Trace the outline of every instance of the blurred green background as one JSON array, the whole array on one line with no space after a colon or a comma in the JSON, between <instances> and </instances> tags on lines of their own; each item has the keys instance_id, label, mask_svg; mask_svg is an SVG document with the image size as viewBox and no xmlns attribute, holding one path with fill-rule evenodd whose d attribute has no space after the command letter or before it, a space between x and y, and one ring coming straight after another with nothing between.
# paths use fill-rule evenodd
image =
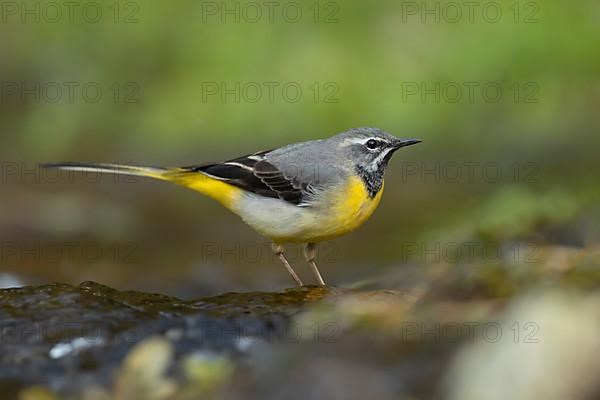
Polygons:
<instances>
[{"instance_id":1,"label":"blurred green background","mask_svg":"<svg viewBox=\"0 0 600 400\"><path fill-rule=\"evenodd\" d=\"M296 2L284 13L286 2L278 3L271 18L264 3L183 1L177 3L153 2L94 2L103 15L92 23L82 14L86 1L76 8L71 22L64 7L61 19L43 2L3 2L0 45L2 194L0 198L0 239L3 244L2 275L5 282L32 283L58 280L75 283L90 279L120 288L152 290L183 296L210 294L226 290L274 289L291 284L286 272L270 254L266 241L216 203L184 189L159 182L75 176L52 179L35 168L38 162L57 161L113 162L158 165L188 165L224 159L293 142L325 137L355 126L377 126L399 136L423 138L424 144L400 151L390 163L383 202L371 220L358 231L322 247L321 269L329 282L344 285L366 279L381 270L402 268L403 263L439 262L421 255L406 256L406 244L484 242L503 244L518 241L589 248L598 246L597 218L600 81L600 4L594 1L494 2L494 10L481 1L470 18L464 3L379 1L371 3L356 0L343 2ZM92 262L80 250L90 242L103 251L102 257ZM76 243L74 256L53 257L49 243L66 252L66 243ZM292 260L304 276L310 276L296 249L290 249ZM206 92L217 87L234 88L240 84L238 95ZM39 7L38 22L22 8ZM501 178L490 179L496 175L483 166L500 166ZM293 91L282 93L283 86L302 89L296 101ZM68 82L77 82L69 99ZM272 102L265 83L274 86ZM476 163L471 177L466 163ZM476 85L470 99L467 85ZM256 4L263 14L256 19ZM461 177L454 178L457 163ZM503 91L496 99L493 88ZM263 89L257 100L256 87Z\"/></svg>"}]
</instances>

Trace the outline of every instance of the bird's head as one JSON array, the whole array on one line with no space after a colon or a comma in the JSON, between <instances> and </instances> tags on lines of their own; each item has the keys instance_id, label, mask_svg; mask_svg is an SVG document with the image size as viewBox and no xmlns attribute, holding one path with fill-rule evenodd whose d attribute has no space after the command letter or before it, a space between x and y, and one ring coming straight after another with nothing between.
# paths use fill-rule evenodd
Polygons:
<instances>
[{"instance_id":1,"label":"bird's head","mask_svg":"<svg viewBox=\"0 0 600 400\"><path fill-rule=\"evenodd\" d=\"M394 152L404 147L422 142L418 139L404 139L395 137L389 133L377 128L365 127L354 128L339 134L329 139L335 141L336 147L339 152L345 159L353 164L355 168L370 173L379 173L383 174L388 163Z\"/></svg>"}]
</instances>

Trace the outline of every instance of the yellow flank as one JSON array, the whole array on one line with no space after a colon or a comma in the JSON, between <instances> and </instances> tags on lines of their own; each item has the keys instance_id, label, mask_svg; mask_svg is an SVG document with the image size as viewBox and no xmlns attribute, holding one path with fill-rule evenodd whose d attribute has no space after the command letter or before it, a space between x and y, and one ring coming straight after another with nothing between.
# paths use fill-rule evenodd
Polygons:
<instances>
[{"instance_id":1,"label":"yellow flank","mask_svg":"<svg viewBox=\"0 0 600 400\"><path fill-rule=\"evenodd\" d=\"M180 185L201 193L217 201L230 210L233 208L236 201L243 192L242 189L210 177L201 173L197 173L181 172L177 170L173 170L163 174L160 178Z\"/></svg>"},{"instance_id":2,"label":"yellow flank","mask_svg":"<svg viewBox=\"0 0 600 400\"><path fill-rule=\"evenodd\" d=\"M374 198L370 198L364 183L359 177L353 175L348 181L346 188L341 190L335 195L328 218L323 219L321 227L322 231L310 240L316 242L332 239L336 237L352 231L356 229L369 219L378 206L380 202L384 189L383 184L381 189Z\"/></svg>"}]
</instances>

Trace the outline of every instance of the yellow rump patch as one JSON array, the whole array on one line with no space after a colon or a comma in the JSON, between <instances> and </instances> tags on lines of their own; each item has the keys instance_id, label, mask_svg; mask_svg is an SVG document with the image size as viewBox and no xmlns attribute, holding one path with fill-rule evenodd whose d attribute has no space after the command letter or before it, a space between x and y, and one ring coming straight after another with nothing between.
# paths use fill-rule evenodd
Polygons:
<instances>
[{"instance_id":1,"label":"yellow rump patch","mask_svg":"<svg viewBox=\"0 0 600 400\"><path fill-rule=\"evenodd\" d=\"M231 210L242 193L242 189L210 177L204 174L196 172L192 173L175 171L171 171L166 174L162 175L162 179L175 183L203 194L219 202L227 208Z\"/></svg>"}]
</instances>

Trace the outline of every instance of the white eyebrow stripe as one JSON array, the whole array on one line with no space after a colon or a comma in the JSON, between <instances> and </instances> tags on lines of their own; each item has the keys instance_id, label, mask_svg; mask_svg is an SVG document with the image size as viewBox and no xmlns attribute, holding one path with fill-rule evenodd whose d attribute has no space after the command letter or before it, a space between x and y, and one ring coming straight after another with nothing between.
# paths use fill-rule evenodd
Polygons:
<instances>
[{"instance_id":1,"label":"white eyebrow stripe","mask_svg":"<svg viewBox=\"0 0 600 400\"><path fill-rule=\"evenodd\" d=\"M369 137L365 138L349 138L344 140L344 143L363 144L363 145L370 140L375 140L382 143L388 144L390 143L386 140L382 138L376 137Z\"/></svg>"}]
</instances>

